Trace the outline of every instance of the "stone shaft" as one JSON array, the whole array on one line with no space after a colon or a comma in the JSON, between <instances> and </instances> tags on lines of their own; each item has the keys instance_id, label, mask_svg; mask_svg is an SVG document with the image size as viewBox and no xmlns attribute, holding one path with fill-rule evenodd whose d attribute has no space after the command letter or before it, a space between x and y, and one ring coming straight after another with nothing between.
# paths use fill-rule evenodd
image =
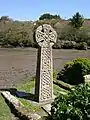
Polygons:
<instances>
[{"instance_id":1,"label":"stone shaft","mask_svg":"<svg viewBox=\"0 0 90 120\"><path fill-rule=\"evenodd\" d=\"M38 58L37 73L36 77L37 76L36 80L37 78L36 83L36 94L39 102L42 102L47 101L52 99L53 93L53 75L52 60L52 48L39 48L39 51L37 52L42 51L40 52L41 54L42 55L37 54L39 55Z\"/></svg>"},{"instance_id":2,"label":"stone shaft","mask_svg":"<svg viewBox=\"0 0 90 120\"><path fill-rule=\"evenodd\" d=\"M45 24L43 25L38 27L36 33L36 40L39 46L37 60L37 65L36 80L35 91L37 100L39 101L37 102L42 102L51 101L53 96L53 68L52 53L52 46L56 41L57 35L53 28L49 25Z\"/></svg>"}]
</instances>

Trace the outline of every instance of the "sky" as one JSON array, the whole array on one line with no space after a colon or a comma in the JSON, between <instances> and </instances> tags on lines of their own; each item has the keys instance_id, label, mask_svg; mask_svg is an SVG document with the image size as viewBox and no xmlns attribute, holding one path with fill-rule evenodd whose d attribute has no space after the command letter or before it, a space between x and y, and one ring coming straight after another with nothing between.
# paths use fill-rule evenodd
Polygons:
<instances>
[{"instance_id":1,"label":"sky","mask_svg":"<svg viewBox=\"0 0 90 120\"><path fill-rule=\"evenodd\" d=\"M68 19L72 17L76 12L78 12L84 16L86 18L90 18L90 0L0 0L0 17L3 16L8 16L13 19L16 20L38 20L41 15L45 13L55 14L60 15L60 17L64 19Z\"/></svg>"}]
</instances>

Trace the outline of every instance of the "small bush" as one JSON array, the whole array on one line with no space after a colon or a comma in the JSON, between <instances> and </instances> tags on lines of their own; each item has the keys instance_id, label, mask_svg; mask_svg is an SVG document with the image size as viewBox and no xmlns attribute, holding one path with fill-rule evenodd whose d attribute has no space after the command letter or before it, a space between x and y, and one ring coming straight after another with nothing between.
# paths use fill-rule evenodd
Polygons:
<instances>
[{"instance_id":1,"label":"small bush","mask_svg":"<svg viewBox=\"0 0 90 120\"><path fill-rule=\"evenodd\" d=\"M81 50L87 50L88 47L86 42L81 42L76 44L76 49Z\"/></svg>"},{"instance_id":2,"label":"small bush","mask_svg":"<svg viewBox=\"0 0 90 120\"><path fill-rule=\"evenodd\" d=\"M61 44L57 42L57 43L53 45L53 48L56 49L61 49L62 48Z\"/></svg>"},{"instance_id":3,"label":"small bush","mask_svg":"<svg viewBox=\"0 0 90 120\"><path fill-rule=\"evenodd\" d=\"M66 63L64 66L64 69L61 70L58 75L58 79L68 83L71 84L76 85L77 84L84 83L84 79L83 76L89 74L90 74L90 59L86 58L78 58L74 60Z\"/></svg>"},{"instance_id":4,"label":"small bush","mask_svg":"<svg viewBox=\"0 0 90 120\"><path fill-rule=\"evenodd\" d=\"M51 111L51 116L52 120L90 120L90 85L86 84L82 84L77 86L76 86L74 90L70 93L69 94L64 96L65 95L59 95L52 104Z\"/></svg>"},{"instance_id":5,"label":"small bush","mask_svg":"<svg viewBox=\"0 0 90 120\"><path fill-rule=\"evenodd\" d=\"M63 46L62 44L62 48L66 49L70 49L75 48L76 42L72 41L64 41Z\"/></svg>"},{"instance_id":6,"label":"small bush","mask_svg":"<svg viewBox=\"0 0 90 120\"><path fill-rule=\"evenodd\" d=\"M70 49L75 48L76 44L76 42L75 41L71 41L65 40L66 41L62 40L57 40L57 43L53 46L54 50L55 48L58 49L62 49L60 48L66 49Z\"/></svg>"}]
</instances>

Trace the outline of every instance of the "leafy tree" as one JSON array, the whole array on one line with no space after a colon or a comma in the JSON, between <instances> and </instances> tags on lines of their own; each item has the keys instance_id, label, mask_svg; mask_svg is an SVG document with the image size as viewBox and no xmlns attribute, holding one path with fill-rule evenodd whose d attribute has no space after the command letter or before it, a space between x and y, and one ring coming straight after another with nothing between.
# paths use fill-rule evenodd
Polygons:
<instances>
[{"instance_id":1,"label":"leafy tree","mask_svg":"<svg viewBox=\"0 0 90 120\"><path fill-rule=\"evenodd\" d=\"M39 19L39 20L50 19L60 19L60 16L58 15L52 15L48 13L44 13L46 14L41 15Z\"/></svg>"},{"instance_id":2,"label":"leafy tree","mask_svg":"<svg viewBox=\"0 0 90 120\"><path fill-rule=\"evenodd\" d=\"M81 26L82 28L83 22L84 24L84 19L82 15L78 14L80 13L78 11L70 20L71 22L70 23L74 28L79 29Z\"/></svg>"}]
</instances>

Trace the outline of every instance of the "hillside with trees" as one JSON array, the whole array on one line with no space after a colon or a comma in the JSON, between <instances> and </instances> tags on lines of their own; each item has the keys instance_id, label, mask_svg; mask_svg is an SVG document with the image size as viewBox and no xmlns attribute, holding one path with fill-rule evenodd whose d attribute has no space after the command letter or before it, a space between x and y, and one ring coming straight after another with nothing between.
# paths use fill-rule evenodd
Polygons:
<instances>
[{"instance_id":1,"label":"hillside with trees","mask_svg":"<svg viewBox=\"0 0 90 120\"><path fill-rule=\"evenodd\" d=\"M55 48L61 49L59 48L69 49L73 48L78 49L87 49L87 46L90 46L90 20L84 19L84 17L78 12L68 20L65 20L63 19L58 15L44 14L40 16L39 20L35 21L17 21L12 19L7 16L2 16L0 19L0 46L3 47L37 47L37 45L35 41L35 34L36 28L40 25L44 24L45 23L50 24L56 31L58 36L57 43L52 47Z\"/></svg>"}]
</instances>

